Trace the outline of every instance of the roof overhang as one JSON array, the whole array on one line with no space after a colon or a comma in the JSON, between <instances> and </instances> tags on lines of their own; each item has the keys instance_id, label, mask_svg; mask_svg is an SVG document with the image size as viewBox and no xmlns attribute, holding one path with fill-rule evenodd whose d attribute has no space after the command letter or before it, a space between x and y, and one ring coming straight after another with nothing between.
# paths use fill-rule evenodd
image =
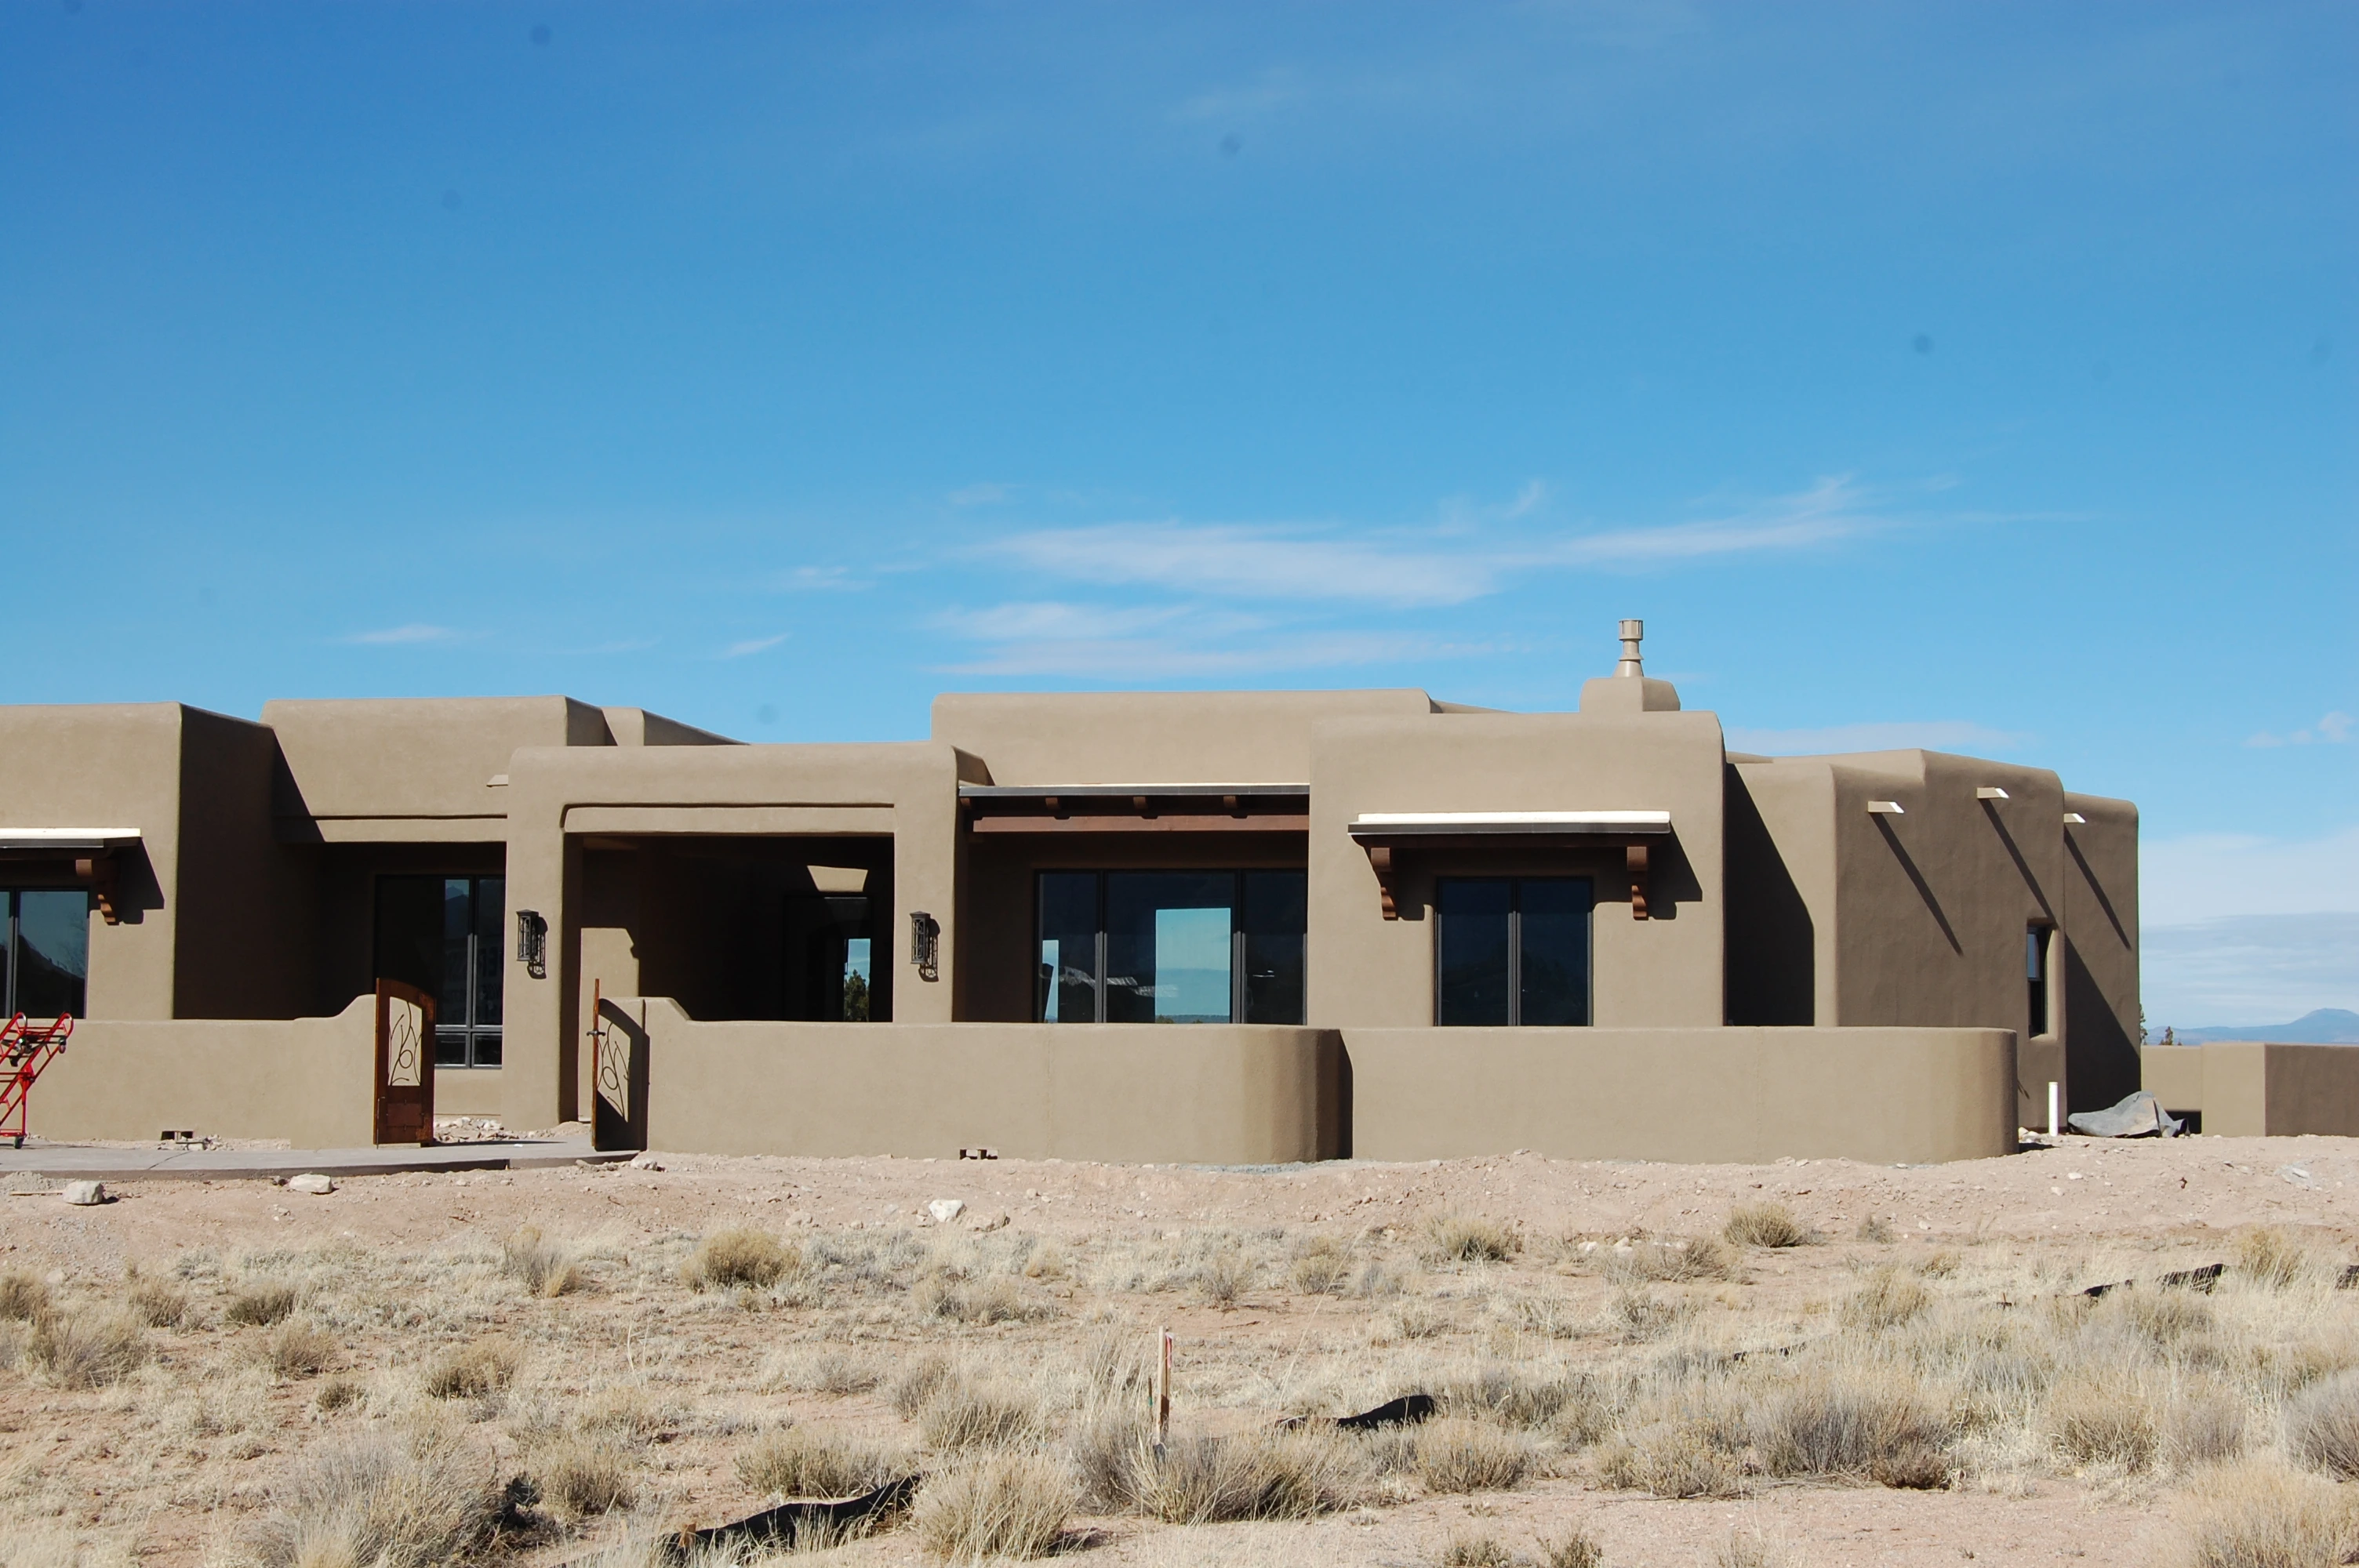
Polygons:
<instances>
[{"instance_id":1,"label":"roof overhang","mask_svg":"<svg viewBox=\"0 0 2359 1568\"><path fill-rule=\"evenodd\" d=\"M0 827L0 850L26 850L58 854L102 852L141 842L142 833L136 828L74 827Z\"/></svg>"},{"instance_id":2,"label":"roof overhang","mask_svg":"<svg viewBox=\"0 0 2359 1568\"><path fill-rule=\"evenodd\" d=\"M141 830L130 827L0 827L0 859L38 875L87 887L106 925L120 924L117 898L120 863L117 853L142 844Z\"/></svg>"},{"instance_id":3,"label":"roof overhang","mask_svg":"<svg viewBox=\"0 0 2359 1568\"><path fill-rule=\"evenodd\" d=\"M959 785L962 817L978 833L1230 832L1308 831L1310 785L1286 782L1109 784L1060 785Z\"/></svg>"}]
</instances>

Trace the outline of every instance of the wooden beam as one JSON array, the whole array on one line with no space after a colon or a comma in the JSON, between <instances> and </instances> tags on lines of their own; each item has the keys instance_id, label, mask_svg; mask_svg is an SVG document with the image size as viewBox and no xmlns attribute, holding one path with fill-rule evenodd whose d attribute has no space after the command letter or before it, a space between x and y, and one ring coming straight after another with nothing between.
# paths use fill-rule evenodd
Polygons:
<instances>
[{"instance_id":1,"label":"wooden beam","mask_svg":"<svg viewBox=\"0 0 2359 1568\"><path fill-rule=\"evenodd\" d=\"M1032 815L978 815L971 825L976 834L1029 834L1198 832L1234 833L1308 833L1308 817L1300 813L1274 816L1163 816L1144 817L1133 816L1089 815L1052 817Z\"/></svg>"},{"instance_id":2,"label":"wooden beam","mask_svg":"<svg viewBox=\"0 0 2359 1568\"><path fill-rule=\"evenodd\" d=\"M1633 843L1625 848L1625 866L1630 881L1630 896L1633 920L1643 921L1649 919L1647 900L1649 875L1649 860L1648 846Z\"/></svg>"}]
</instances>

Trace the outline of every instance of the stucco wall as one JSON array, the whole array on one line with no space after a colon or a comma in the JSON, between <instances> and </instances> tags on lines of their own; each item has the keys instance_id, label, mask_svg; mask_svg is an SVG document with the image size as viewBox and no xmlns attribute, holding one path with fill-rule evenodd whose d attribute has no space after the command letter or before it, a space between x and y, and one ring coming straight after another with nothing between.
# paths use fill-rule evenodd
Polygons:
<instances>
[{"instance_id":1,"label":"stucco wall","mask_svg":"<svg viewBox=\"0 0 2359 1568\"><path fill-rule=\"evenodd\" d=\"M1627 716L1438 714L1408 719L1337 719L1315 730L1309 854L1310 921L1309 1022L1328 1028L1430 1025L1434 1017L1433 883L1438 874L1588 874L1595 879L1593 1021L1601 1026L1717 1025L1723 1022L1723 754L1718 719L1708 712L1663 712ZM1400 920L1383 918L1376 877L1347 826L1362 813L1664 808L1672 814L1673 842L1655 847L1649 920L1633 921L1622 849L1589 851L1518 849L1405 850L1397 886Z\"/></svg>"},{"instance_id":2,"label":"stucco wall","mask_svg":"<svg viewBox=\"0 0 2359 1568\"><path fill-rule=\"evenodd\" d=\"M2169 1111L2201 1111L2203 1134L2229 1136L2359 1135L2359 1046L2240 1042L2210 1042L2198 1046L2148 1046L2141 1051L2146 1086Z\"/></svg>"},{"instance_id":3,"label":"stucco wall","mask_svg":"<svg viewBox=\"0 0 2359 1568\"><path fill-rule=\"evenodd\" d=\"M2075 1109L2113 1104L2139 1087L2140 975L2138 884L2138 812L2131 802L2067 792L2063 806L2086 820L2064 827L2063 919L2067 940L2059 971L2065 989L2064 1025Z\"/></svg>"},{"instance_id":4,"label":"stucco wall","mask_svg":"<svg viewBox=\"0 0 2359 1568\"><path fill-rule=\"evenodd\" d=\"M320 700L274 700L265 704L261 721L275 730L288 767L276 809L280 815L323 819L499 817L505 798L489 782L507 771L511 752L523 746L607 747L612 741L601 709L562 696L519 697Z\"/></svg>"},{"instance_id":5,"label":"stucco wall","mask_svg":"<svg viewBox=\"0 0 2359 1568\"><path fill-rule=\"evenodd\" d=\"M67 1051L52 1063L33 1087L29 1130L47 1139L150 1140L168 1129L219 1137L287 1139L297 1148L347 1148L369 1145L373 1140L374 996L359 999L336 1017L270 1021L90 1019L78 1023Z\"/></svg>"},{"instance_id":6,"label":"stucco wall","mask_svg":"<svg viewBox=\"0 0 2359 1568\"><path fill-rule=\"evenodd\" d=\"M1352 1152L1356 1159L1405 1160L1495 1154L1524 1149L1560 1158L1761 1163L1786 1156L1923 1162L1997 1156L2016 1150L2014 1035L2008 1031L1918 1029L1353 1029L1343 1032L1352 1088Z\"/></svg>"},{"instance_id":7,"label":"stucco wall","mask_svg":"<svg viewBox=\"0 0 2359 1568\"><path fill-rule=\"evenodd\" d=\"M960 1147L989 1147L1008 1157L1225 1163L1284 1162L1328 1157L1340 1148L1341 1045L1332 1032L1259 1026L975 1024L889 1025L693 1022L668 999L618 999L615 1012L645 1022L647 1142L651 1148L688 1152L954 1158Z\"/></svg>"},{"instance_id":8,"label":"stucco wall","mask_svg":"<svg viewBox=\"0 0 2359 1568\"><path fill-rule=\"evenodd\" d=\"M1310 778L1311 727L1321 719L1355 715L1412 717L1431 714L1436 706L1421 689L1168 693L942 694L933 703L931 735L981 759L992 783L1004 785L1172 783L1301 783Z\"/></svg>"}]
</instances>

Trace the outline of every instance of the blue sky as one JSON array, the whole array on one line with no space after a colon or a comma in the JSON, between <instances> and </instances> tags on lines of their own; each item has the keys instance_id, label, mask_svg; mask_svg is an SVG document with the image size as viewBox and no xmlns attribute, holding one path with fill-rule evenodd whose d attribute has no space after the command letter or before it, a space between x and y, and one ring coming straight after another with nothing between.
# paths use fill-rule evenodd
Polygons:
<instances>
[{"instance_id":1,"label":"blue sky","mask_svg":"<svg viewBox=\"0 0 2359 1568\"><path fill-rule=\"evenodd\" d=\"M267 697L550 691L645 706L755 741L917 737L940 688L1415 685L1463 702L1561 708L1612 661L1616 616L1647 619L1649 664L1756 750L1920 743L2031 762L2144 808L2148 1013L2158 1022L2262 1022L2359 1000L2359 468L2354 424L2359 11L2347 5L1111 6L183 5L31 0L0 10L0 537L16 610L6 700L178 699L251 716Z\"/></svg>"}]
</instances>

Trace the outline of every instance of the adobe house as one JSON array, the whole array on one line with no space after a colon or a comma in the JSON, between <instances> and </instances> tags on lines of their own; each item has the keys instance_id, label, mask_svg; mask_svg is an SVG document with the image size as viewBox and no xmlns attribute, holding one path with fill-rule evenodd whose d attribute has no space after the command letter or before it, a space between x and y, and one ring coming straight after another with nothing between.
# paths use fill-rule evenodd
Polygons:
<instances>
[{"instance_id":1,"label":"adobe house","mask_svg":"<svg viewBox=\"0 0 2359 1568\"><path fill-rule=\"evenodd\" d=\"M1913 1162L2011 1152L2018 1126L2044 1126L2051 1082L2069 1109L2107 1105L2137 1085L2136 811L2128 803L2068 793L2049 771L1919 751L1776 760L1727 752L1719 720L1643 672L1635 621L1614 673L1586 682L1577 713L1511 714L1440 703L1419 690L940 696L925 741L745 745L647 713L554 698L271 702L254 724L175 705L0 708L0 881L9 914L5 1006L84 1017L32 1102L37 1136L142 1138L171 1130L349 1146L386 1136L388 1079L430 1032L432 1108L530 1129L589 1120L603 1143L681 1150L1237 1162L1510 1152L1693 1160L1843 1154Z\"/></svg>"}]
</instances>

